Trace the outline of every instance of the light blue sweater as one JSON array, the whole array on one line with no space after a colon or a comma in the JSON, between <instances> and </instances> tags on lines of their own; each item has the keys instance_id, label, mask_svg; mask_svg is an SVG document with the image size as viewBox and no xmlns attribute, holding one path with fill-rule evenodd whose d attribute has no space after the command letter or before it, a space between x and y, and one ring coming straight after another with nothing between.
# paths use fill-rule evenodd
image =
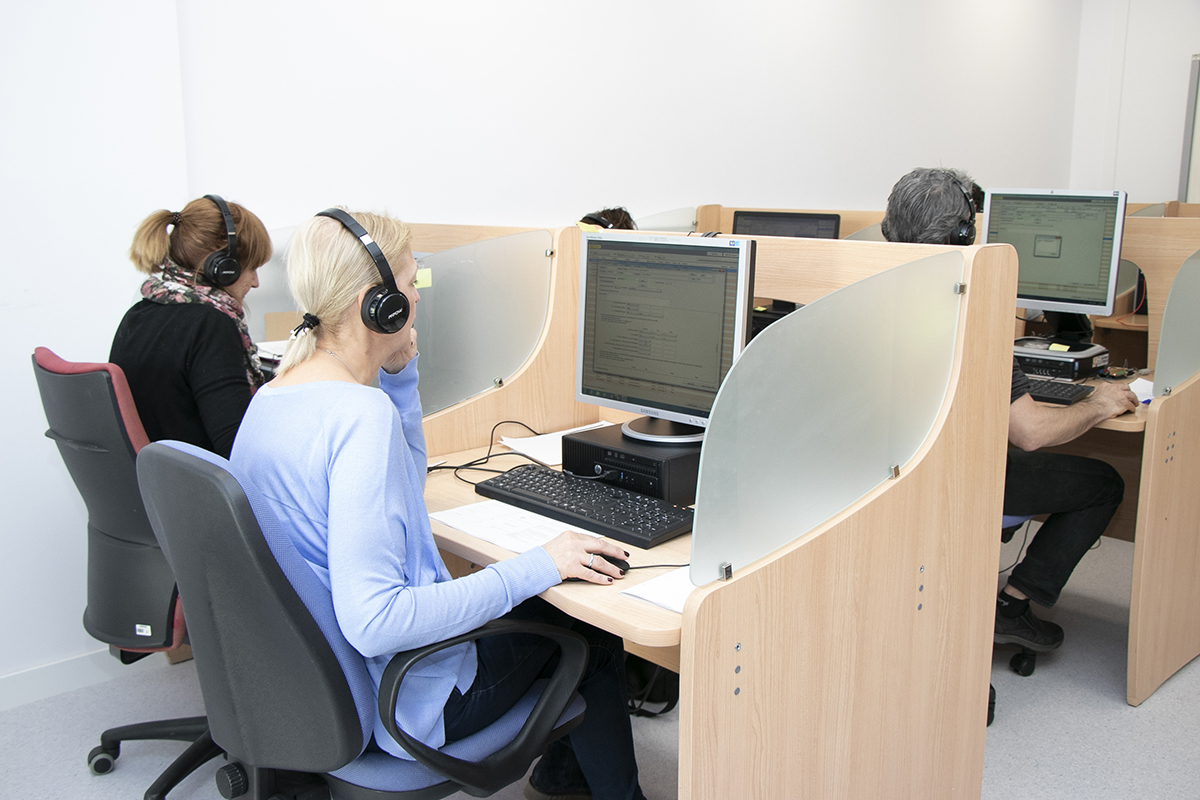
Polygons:
<instances>
[{"instance_id":1,"label":"light blue sweater","mask_svg":"<svg viewBox=\"0 0 1200 800\"><path fill-rule=\"evenodd\" d=\"M396 653L468 632L559 582L558 570L545 550L538 548L452 581L436 548L423 498L426 457L417 384L417 359L395 376L379 373L381 390L345 382L319 382L279 388L265 386L256 393L241 424L230 457L269 502L298 549L331 593L339 625L350 644L363 654L378 691L379 680L390 658ZM469 643L439 652L410 671L402 686L396 717L401 728L433 748L444 744L443 707L454 686L465 692L476 677L475 647ZM375 719L375 738L383 749L402 758L410 758Z\"/></svg>"}]
</instances>

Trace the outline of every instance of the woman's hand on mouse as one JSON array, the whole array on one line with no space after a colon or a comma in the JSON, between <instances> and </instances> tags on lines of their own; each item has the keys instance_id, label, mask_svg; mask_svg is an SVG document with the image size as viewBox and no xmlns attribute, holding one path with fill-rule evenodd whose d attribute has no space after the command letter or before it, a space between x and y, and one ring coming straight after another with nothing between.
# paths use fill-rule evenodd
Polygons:
<instances>
[{"instance_id":1,"label":"woman's hand on mouse","mask_svg":"<svg viewBox=\"0 0 1200 800\"><path fill-rule=\"evenodd\" d=\"M574 578L598 584L609 584L614 580L623 577L624 572L601 556L607 555L622 560L628 557L628 553L622 548L605 539L574 532L564 532L543 546L545 551L552 557L562 579Z\"/></svg>"}]
</instances>

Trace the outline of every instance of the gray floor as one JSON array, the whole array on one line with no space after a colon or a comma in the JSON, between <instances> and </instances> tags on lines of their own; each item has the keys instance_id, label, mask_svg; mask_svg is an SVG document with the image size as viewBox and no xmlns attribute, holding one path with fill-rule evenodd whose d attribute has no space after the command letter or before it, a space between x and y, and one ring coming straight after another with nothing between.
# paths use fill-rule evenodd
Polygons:
<instances>
[{"instance_id":1,"label":"gray floor","mask_svg":"<svg viewBox=\"0 0 1200 800\"><path fill-rule=\"evenodd\" d=\"M1200 665L1193 661L1137 709L1125 705L1125 643L1133 546L1107 539L1084 559L1056 608L1045 614L1065 627L1068 639L1060 651L1040 657L1035 675L1022 679L1006 667L1013 649L996 650L992 679L998 691L996 722L987 733L983 797L996 800L1051 798L1200 798ZM203 713L192 664L166 666L159 669L0 712L0 795L15 798L137 798L183 745L157 742L131 743L124 747L116 770L108 776L90 776L84 761L103 727L143 720ZM634 727L643 787L650 800L676 797L676 712L662 719L635 719ZM175 800L218 799L212 778L217 761L199 770L170 795ZM1005 549L1002 565L1016 559L1019 537ZM522 796L518 785L494 796L514 800Z\"/></svg>"}]
</instances>

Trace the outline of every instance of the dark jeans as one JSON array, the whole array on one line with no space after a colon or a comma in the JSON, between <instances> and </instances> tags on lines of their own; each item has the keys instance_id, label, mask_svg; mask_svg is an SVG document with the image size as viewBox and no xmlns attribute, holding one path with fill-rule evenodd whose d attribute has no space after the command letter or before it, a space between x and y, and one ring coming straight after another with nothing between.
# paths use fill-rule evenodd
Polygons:
<instances>
[{"instance_id":1,"label":"dark jeans","mask_svg":"<svg viewBox=\"0 0 1200 800\"><path fill-rule=\"evenodd\" d=\"M1041 452L1026 452L1010 447L1007 458L1003 513L1009 515L1051 514L1036 534L1023 559L1012 571L1008 583L1041 605L1052 606L1058 599L1062 589L1080 560L1102 534L1123 498L1124 484L1118 473L1106 463L1085 457Z\"/></svg>"},{"instance_id":2,"label":"dark jeans","mask_svg":"<svg viewBox=\"0 0 1200 800\"><path fill-rule=\"evenodd\" d=\"M569 735L569 740L595 799L636 800L641 797L630 722L626 707L623 643L620 638L577 620L535 596L517 607L504 618L544 622L573 630L587 639L591 653L579 689L587 705L583 722ZM490 637L477 641L477 676L465 696L454 689L444 708L446 741L454 741L484 728L508 710L539 677L548 677L558 660L557 645L542 637L518 634Z\"/></svg>"}]
</instances>

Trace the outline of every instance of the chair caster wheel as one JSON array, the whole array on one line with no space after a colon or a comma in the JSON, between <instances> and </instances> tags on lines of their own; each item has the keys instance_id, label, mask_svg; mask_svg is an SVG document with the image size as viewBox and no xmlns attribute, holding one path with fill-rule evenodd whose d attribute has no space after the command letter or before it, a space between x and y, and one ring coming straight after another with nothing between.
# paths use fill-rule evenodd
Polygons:
<instances>
[{"instance_id":1,"label":"chair caster wheel","mask_svg":"<svg viewBox=\"0 0 1200 800\"><path fill-rule=\"evenodd\" d=\"M87 761L89 769L94 775L101 775L109 773L113 770L118 753L107 750L102 746L97 746L89 752Z\"/></svg>"},{"instance_id":2,"label":"chair caster wheel","mask_svg":"<svg viewBox=\"0 0 1200 800\"><path fill-rule=\"evenodd\" d=\"M1036 665L1036 653L1027 649L1022 649L1022 651L1014 655L1010 661L1010 666L1012 670L1023 677L1028 677L1034 673Z\"/></svg>"},{"instance_id":3,"label":"chair caster wheel","mask_svg":"<svg viewBox=\"0 0 1200 800\"><path fill-rule=\"evenodd\" d=\"M227 800L232 800L246 793L249 787L248 777L245 769L240 763L234 762L226 765L216 772L215 780L221 797Z\"/></svg>"}]
</instances>

